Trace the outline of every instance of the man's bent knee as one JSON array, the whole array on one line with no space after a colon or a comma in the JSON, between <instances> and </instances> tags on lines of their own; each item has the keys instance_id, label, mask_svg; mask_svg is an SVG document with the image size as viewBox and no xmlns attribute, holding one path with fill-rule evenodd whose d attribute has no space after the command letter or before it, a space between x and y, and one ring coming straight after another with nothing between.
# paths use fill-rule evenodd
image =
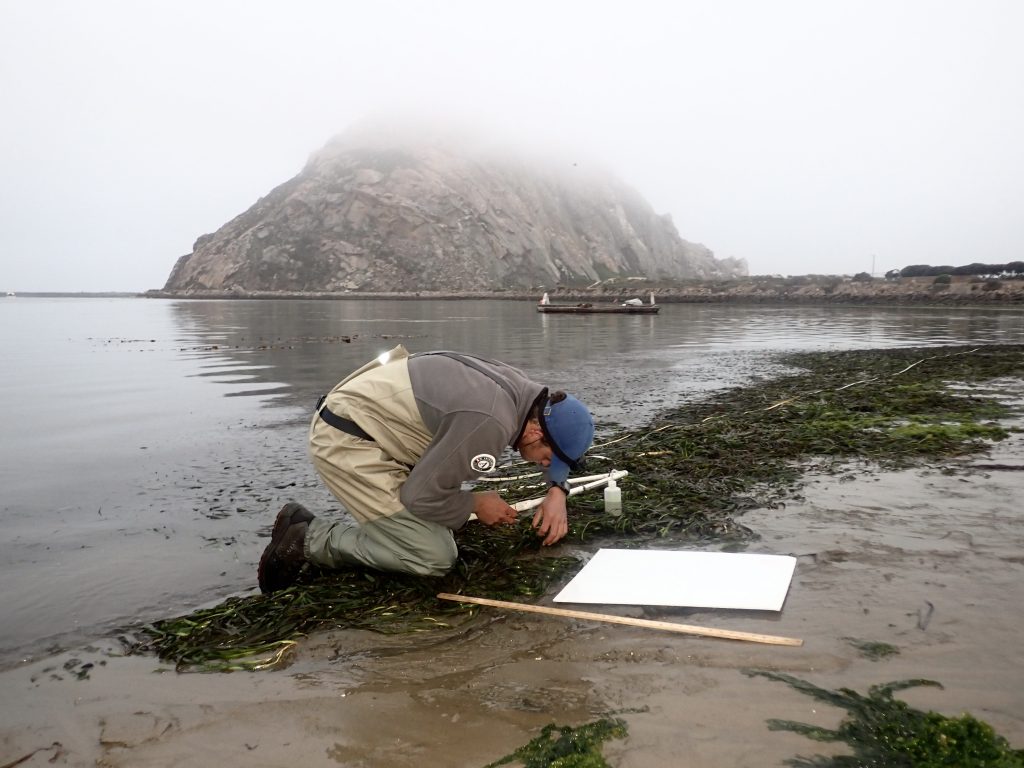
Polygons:
<instances>
[{"instance_id":1,"label":"man's bent knee","mask_svg":"<svg viewBox=\"0 0 1024 768\"><path fill-rule=\"evenodd\" d=\"M438 538L422 548L415 562L406 561L407 565L415 575L424 576L443 576L454 566L458 556L457 546L451 536Z\"/></svg>"}]
</instances>

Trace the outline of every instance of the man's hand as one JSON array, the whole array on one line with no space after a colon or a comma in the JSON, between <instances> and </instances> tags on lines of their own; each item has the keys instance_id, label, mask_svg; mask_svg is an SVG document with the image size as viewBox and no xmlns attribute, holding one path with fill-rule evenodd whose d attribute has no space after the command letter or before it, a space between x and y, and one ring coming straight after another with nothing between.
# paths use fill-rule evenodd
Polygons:
<instances>
[{"instance_id":1,"label":"man's hand","mask_svg":"<svg viewBox=\"0 0 1024 768\"><path fill-rule=\"evenodd\" d=\"M514 524L517 519L517 512L509 505L495 492L474 493L474 501L473 512L481 522L489 526L504 524Z\"/></svg>"},{"instance_id":2,"label":"man's hand","mask_svg":"<svg viewBox=\"0 0 1024 768\"><path fill-rule=\"evenodd\" d=\"M568 531L566 503L566 494L560 489L553 486L548 491L544 500L539 507L533 518L532 525L537 531L538 536L544 537L542 544L546 546L552 545L564 537Z\"/></svg>"}]
</instances>

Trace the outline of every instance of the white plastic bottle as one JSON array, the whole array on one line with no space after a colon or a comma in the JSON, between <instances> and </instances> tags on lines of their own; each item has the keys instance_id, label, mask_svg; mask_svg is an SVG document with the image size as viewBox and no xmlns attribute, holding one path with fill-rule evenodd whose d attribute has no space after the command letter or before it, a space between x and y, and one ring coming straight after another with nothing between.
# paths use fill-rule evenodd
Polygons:
<instances>
[{"instance_id":1,"label":"white plastic bottle","mask_svg":"<svg viewBox=\"0 0 1024 768\"><path fill-rule=\"evenodd\" d=\"M622 514L622 509L621 490L617 485L615 480L610 480L604 490L604 507L606 513L614 516L618 516Z\"/></svg>"}]
</instances>

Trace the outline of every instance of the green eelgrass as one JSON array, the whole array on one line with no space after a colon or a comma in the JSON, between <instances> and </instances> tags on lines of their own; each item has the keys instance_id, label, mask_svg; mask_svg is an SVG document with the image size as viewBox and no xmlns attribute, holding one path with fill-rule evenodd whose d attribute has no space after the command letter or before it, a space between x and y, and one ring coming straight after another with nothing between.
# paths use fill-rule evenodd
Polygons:
<instances>
[{"instance_id":1,"label":"green eelgrass","mask_svg":"<svg viewBox=\"0 0 1024 768\"><path fill-rule=\"evenodd\" d=\"M987 724L967 714L956 717L947 717L935 712L922 712L893 697L894 692L917 686L942 686L934 681L917 679L872 686L866 696L845 688L833 691L824 689L789 675L761 670L746 670L745 674L783 682L816 699L844 709L848 712L836 730L793 721L772 719L767 722L770 729L796 732L817 741L846 743L853 751L852 755L801 757L786 760L787 764L801 768L860 768L864 766L882 766L893 768L1024 768L1024 750L1014 749Z\"/></svg>"},{"instance_id":2,"label":"green eelgrass","mask_svg":"<svg viewBox=\"0 0 1024 768\"><path fill-rule=\"evenodd\" d=\"M754 535L735 518L747 508L780 506L799 493L802 473L811 465L825 471L845 470L851 460L863 460L893 469L968 456L1009 435L999 421L1017 413L1012 405L978 385L1002 377L1024 378L1024 345L992 345L790 354L778 359L795 372L719 393L705 401L667 411L641 431L603 434L591 452L592 470L625 469L623 514L605 515L598 492L572 497L568 542L604 541L632 547L657 538L741 543ZM535 598L579 565L575 558L553 557L541 549L525 514L517 527L491 529L471 523L456 535L461 557L454 571L441 579L424 579L357 569L332 572L310 571L298 584L275 595L231 598L218 606L147 626L137 650L154 652L182 668L227 669L272 665L282 659L293 639L319 629L355 627L387 632L418 631L451 625L479 610L476 606L441 603L434 596L441 591L501 599ZM541 493L539 477L527 474L486 484L512 502Z\"/></svg>"},{"instance_id":3,"label":"green eelgrass","mask_svg":"<svg viewBox=\"0 0 1024 768\"><path fill-rule=\"evenodd\" d=\"M899 655L899 649L895 646L887 643L876 641L868 641L850 637L844 637L843 639L860 652L862 656L873 661L877 661L895 655Z\"/></svg>"},{"instance_id":4,"label":"green eelgrass","mask_svg":"<svg viewBox=\"0 0 1024 768\"><path fill-rule=\"evenodd\" d=\"M364 628L386 633L419 632L450 627L463 621L469 613L458 604L436 600L437 593L458 591L468 583L486 582L489 596L504 599L519 599L541 595L551 582L577 563L574 557L525 557L521 554L537 548L536 537L524 523L517 527L488 528L473 526L469 535L460 538L460 559L452 572L438 579L377 572L369 569L305 572L298 583L275 594L233 597L212 608L201 609L189 615L158 622L145 629L147 636L139 650L151 650L163 658L177 662L179 669L192 666L209 671L268 667L280 662L296 638L318 628Z\"/></svg>"},{"instance_id":5,"label":"green eelgrass","mask_svg":"<svg viewBox=\"0 0 1024 768\"><path fill-rule=\"evenodd\" d=\"M543 728L541 734L502 759L489 764L486 768L495 768L515 762L521 764L523 768L608 768L609 764L604 758L601 750L603 742L614 738L621 739L627 735L627 725L621 718L605 718L576 727L548 725Z\"/></svg>"}]
</instances>

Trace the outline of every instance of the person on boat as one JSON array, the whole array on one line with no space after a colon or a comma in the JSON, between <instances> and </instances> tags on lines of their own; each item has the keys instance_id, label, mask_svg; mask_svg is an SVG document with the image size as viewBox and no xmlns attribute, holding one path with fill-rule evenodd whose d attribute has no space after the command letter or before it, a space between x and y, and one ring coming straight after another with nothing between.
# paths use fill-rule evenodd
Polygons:
<instances>
[{"instance_id":1,"label":"person on boat","mask_svg":"<svg viewBox=\"0 0 1024 768\"><path fill-rule=\"evenodd\" d=\"M544 545L553 545L568 532L566 503L569 471L577 469L594 437L591 412L575 397L548 389L530 380L521 370L503 363L454 352L408 353L401 345L350 374L318 402L309 430L310 452L315 468L327 487L355 518L355 522L317 518L299 503L289 502L280 510L258 568L258 583L265 594L294 584L306 562L330 569L357 564L380 570L428 576L445 574L455 563L458 553L453 534L473 516L486 525L513 524L518 514L496 492L467 492L462 485L494 470L505 447L514 449L526 460L543 466L548 489L531 522Z\"/></svg>"}]
</instances>

